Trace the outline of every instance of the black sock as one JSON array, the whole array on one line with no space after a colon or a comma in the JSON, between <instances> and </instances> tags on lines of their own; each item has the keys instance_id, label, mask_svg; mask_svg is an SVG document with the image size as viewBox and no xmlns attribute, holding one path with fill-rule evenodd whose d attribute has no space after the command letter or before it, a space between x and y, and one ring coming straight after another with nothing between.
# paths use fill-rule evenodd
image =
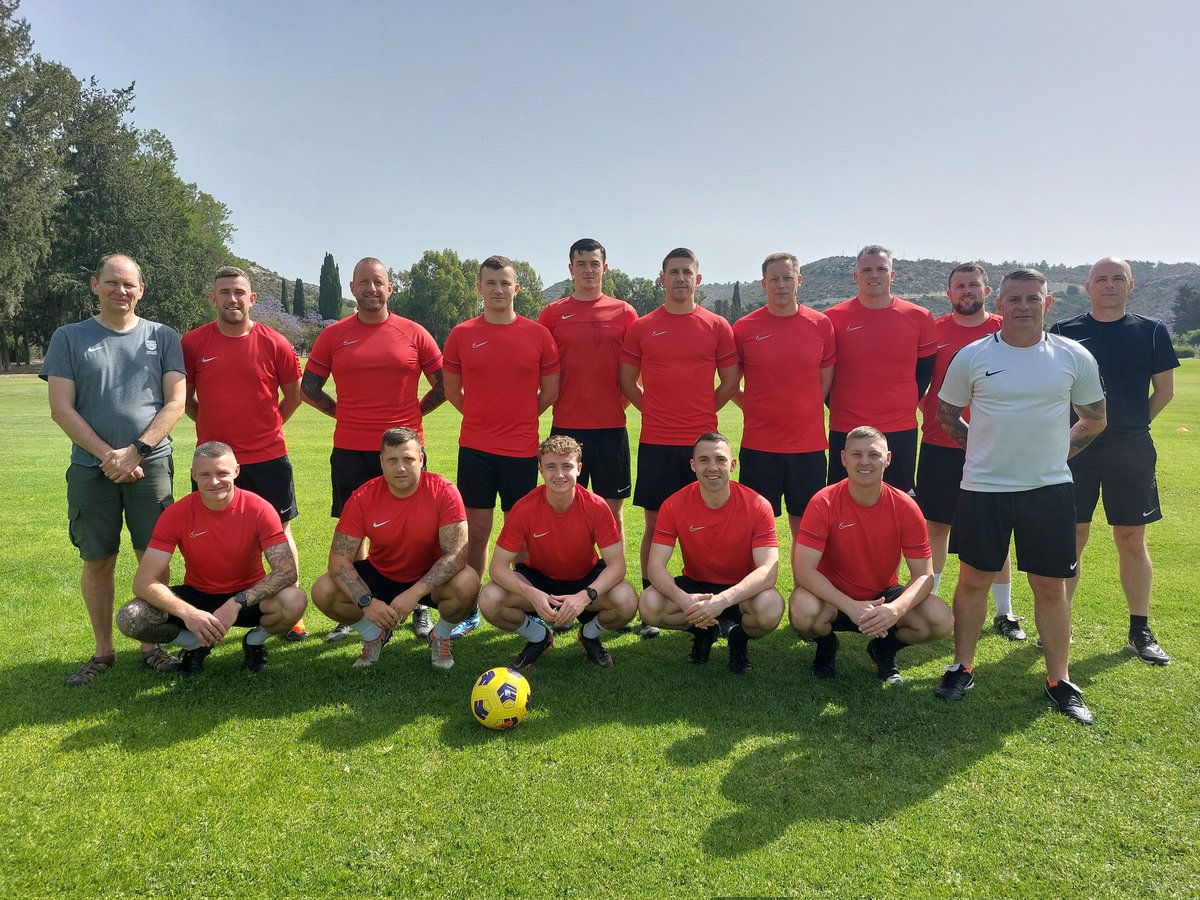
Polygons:
<instances>
[{"instance_id":1,"label":"black sock","mask_svg":"<svg viewBox=\"0 0 1200 900\"><path fill-rule=\"evenodd\" d=\"M748 642L751 638L744 630L740 623L736 623L729 631L726 639L731 646L738 646L744 649L748 646Z\"/></svg>"},{"instance_id":2,"label":"black sock","mask_svg":"<svg viewBox=\"0 0 1200 900\"><path fill-rule=\"evenodd\" d=\"M717 626L713 625L706 628L700 628L696 626L691 626L687 629L692 635L698 637L702 636L715 635L717 631Z\"/></svg>"},{"instance_id":3,"label":"black sock","mask_svg":"<svg viewBox=\"0 0 1200 900\"><path fill-rule=\"evenodd\" d=\"M880 648L890 653L894 654L904 647L908 646L896 636L895 630L891 629L884 637L880 639Z\"/></svg>"},{"instance_id":4,"label":"black sock","mask_svg":"<svg viewBox=\"0 0 1200 900\"><path fill-rule=\"evenodd\" d=\"M1138 616L1130 615L1130 635L1132 636L1148 628L1148 616Z\"/></svg>"},{"instance_id":5,"label":"black sock","mask_svg":"<svg viewBox=\"0 0 1200 900\"><path fill-rule=\"evenodd\" d=\"M650 587L651 587L651 583L648 579L643 577L642 582L643 591Z\"/></svg>"}]
</instances>

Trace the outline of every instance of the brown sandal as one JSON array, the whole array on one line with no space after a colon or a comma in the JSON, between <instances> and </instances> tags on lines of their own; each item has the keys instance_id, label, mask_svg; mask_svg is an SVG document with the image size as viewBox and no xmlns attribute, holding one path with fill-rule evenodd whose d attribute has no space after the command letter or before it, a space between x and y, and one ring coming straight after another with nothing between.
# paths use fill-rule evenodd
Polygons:
<instances>
[{"instance_id":1,"label":"brown sandal","mask_svg":"<svg viewBox=\"0 0 1200 900\"><path fill-rule=\"evenodd\" d=\"M110 654L102 657L94 655L76 672L65 680L66 686L78 686L88 683L115 664L115 654Z\"/></svg>"},{"instance_id":2,"label":"brown sandal","mask_svg":"<svg viewBox=\"0 0 1200 900\"><path fill-rule=\"evenodd\" d=\"M142 663L156 672L169 673L177 671L180 664L180 660L167 652L157 645L152 651L142 653L141 658Z\"/></svg>"}]
</instances>

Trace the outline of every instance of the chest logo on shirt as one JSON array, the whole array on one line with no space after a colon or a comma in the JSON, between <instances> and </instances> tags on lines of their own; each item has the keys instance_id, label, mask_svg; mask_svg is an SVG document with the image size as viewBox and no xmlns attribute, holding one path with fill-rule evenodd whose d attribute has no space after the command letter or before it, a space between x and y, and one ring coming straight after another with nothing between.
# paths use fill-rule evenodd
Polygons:
<instances>
[{"instance_id":1,"label":"chest logo on shirt","mask_svg":"<svg viewBox=\"0 0 1200 900\"><path fill-rule=\"evenodd\" d=\"M851 325L846 327L846 332L856 331L861 329L866 326L860 325Z\"/></svg>"},{"instance_id":2,"label":"chest logo on shirt","mask_svg":"<svg viewBox=\"0 0 1200 900\"><path fill-rule=\"evenodd\" d=\"M568 319L574 316L575 314L571 313L573 314L562 314L561 317L563 320Z\"/></svg>"},{"instance_id":3,"label":"chest logo on shirt","mask_svg":"<svg viewBox=\"0 0 1200 900\"><path fill-rule=\"evenodd\" d=\"M760 341L770 338L772 334L768 334L764 335L756 335L755 340Z\"/></svg>"},{"instance_id":4,"label":"chest logo on shirt","mask_svg":"<svg viewBox=\"0 0 1200 900\"><path fill-rule=\"evenodd\" d=\"M477 349L486 345L489 341L484 341L480 342L472 342L472 349Z\"/></svg>"},{"instance_id":5,"label":"chest logo on shirt","mask_svg":"<svg viewBox=\"0 0 1200 900\"><path fill-rule=\"evenodd\" d=\"M389 523L390 519L388 520L384 520L380 522L373 522L373 527L378 528Z\"/></svg>"},{"instance_id":6,"label":"chest logo on shirt","mask_svg":"<svg viewBox=\"0 0 1200 900\"><path fill-rule=\"evenodd\" d=\"M219 359L219 356L212 357L203 357L201 360L202 363L206 363L214 360Z\"/></svg>"},{"instance_id":7,"label":"chest logo on shirt","mask_svg":"<svg viewBox=\"0 0 1200 900\"><path fill-rule=\"evenodd\" d=\"M102 342L88 348L86 352L90 353L95 352L103 348L104 344Z\"/></svg>"},{"instance_id":8,"label":"chest logo on shirt","mask_svg":"<svg viewBox=\"0 0 1200 900\"><path fill-rule=\"evenodd\" d=\"M144 343L146 351L148 355L157 355L157 341L152 338L147 338Z\"/></svg>"},{"instance_id":9,"label":"chest logo on shirt","mask_svg":"<svg viewBox=\"0 0 1200 900\"><path fill-rule=\"evenodd\" d=\"M668 330L664 330L662 331L652 331L652 336L660 336L665 334L668 333Z\"/></svg>"},{"instance_id":10,"label":"chest logo on shirt","mask_svg":"<svg viewBox=\"0 0 1200 900\"><path fill-rule=\"evenodd\" d=\"M358 343L360 339L356 339L352 340L343 340L343 346L346 346Z\"/></svg>"},{"instance_id":11,"label":"chest logo on shirt","mask_svg":"<svg viewBox=\"0 0 1200 900\"><path fill-rule=\"evenodd\" d=\"M193 531L189 533L191 538L196 538L203 535L209 533L206 531L197 532Z\"/></svg>"},{"instance_id":12,"label":"chest logo on shirt","mask_svg":"<svg viewBox=\"0 0 1200 900\"><path fill-rule=\"evenodd\" d=\"M547 531L539 533L535 532L532 535L535 539L540 538L547 536L551 532Z\"/></svg>"},{"instance_id":13,"label":"chest logo on shirt","mask_svg":"<svg viewBox=\"0 0 1200 900\"><path fill-rule=\"evenodd\" d=\"M852 527L858 523L852 522L850 523L839 523L839 529L844 529Z\"/></svg>"},{"instance_id":14,"label":"chest logo on shirt","mask_svg":"<svg viewBox=\"0 0 1200 900\"><path fill-rule=\"evenodd\" d=\"M994 375L1002 373L1007 370L1003 370L987 371L985 370L984 377L990 377Z\"/></svg>"},{"instance_id":15,"label":"chest logo on shirt","mask_svg":"<svg viewBox=\"0 0 1200 900\"><path fill-rule=\"evenodd\" d=\"M938 344L937 347L938 350L946 348L950 346L950 345L951 344L948 343L944 344Z\"/></svg>"},{"instance_id":16,"label":"chest logo on shirt","mask_svg":"<svg viewBox=\"0 0 1200 900\"><path fill-rule=\"evenodd\" d=\"M692 525L688 527L690 532L695 532L703 529L707 526L699 525L701 526Z\"/></svg>"}]
</instances>

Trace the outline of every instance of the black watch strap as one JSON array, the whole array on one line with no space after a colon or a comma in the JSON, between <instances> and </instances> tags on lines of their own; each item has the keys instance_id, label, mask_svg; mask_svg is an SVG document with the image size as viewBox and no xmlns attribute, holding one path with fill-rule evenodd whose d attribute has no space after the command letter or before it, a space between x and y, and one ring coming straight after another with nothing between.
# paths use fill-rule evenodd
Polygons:
<instances>
[{"instance_id":1,"label":"black watch strap","mask_svg":"<svg viewBox=\"0 0 1200 900\"><path fill-rule=\"evenodd\" d=\"M139 439L133 441L132 445L137 452L144 457L149 455L153 450L154 448Z\"/></svg>"},{"instance_id":2,"label":"black watch strap","mask_svg":"<svg viewBox=\"0 0 1200 900\"><path fill-rule=\"evenodd\" d=\"M583 588L589 599L589 602L594 602L598 597L598 593L595 589L590 586Z\"/></svg>"},{"instance_id":3,"label":"black watch strap","mask_svg":"<svg viewBox=\"0 0 1200 900\"><path fill-rule=\"evenodd\" d=\"M370 605L372 598L370 594L364 594L357 598L356 599L356 604L360 609L364 609Z\"/></svg>"}]
</instances>

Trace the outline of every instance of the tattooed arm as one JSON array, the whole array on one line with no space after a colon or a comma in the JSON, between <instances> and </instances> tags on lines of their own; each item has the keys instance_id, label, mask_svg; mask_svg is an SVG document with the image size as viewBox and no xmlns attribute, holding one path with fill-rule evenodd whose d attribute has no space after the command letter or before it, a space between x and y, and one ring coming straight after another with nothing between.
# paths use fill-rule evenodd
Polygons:
<instances>
[{"instance_id":1,"label":"tattooed arm","mask_svg":"<svg viewBox=\"0 0 1200 900\"><path fill-rule=\"evenodd\" d=\"M1106 401L1102 399L1095 403L1082 405L1072 404L1078 418L1070 430L1070 449L1068 455L1068 459L1074 456L1088 446L1105 428L1107 424L1106 409Z\"/></svg>"},{"instance_id":2,"label":"tattooed arm","mask_svg":"<svg viewBox=\"0 0 1200 900\"><path fill-rule=\"evenodd\" d=\"M286 541L267 548L264 552L270 571L264 578L257 583L241 591L231 599L245 598L245 603L247 607L256 605L263 600L274 595L284 588L295 584L298 577L295 559Z\"/></svg>"},{"instance_id":3,"label":"tattooed arm","mask_svg":"<svg viewBox=\"0 0 1200 900\"><path fill-rule=\"evenodd\" d=\"M301 385L302 400L330 417L336 417L336 400L323 390L328 379L307 370L302 376Z\"/></svg>"},{"instance_id":4,"label":"tattooed arm","mask_svg":"<svg viewBox=\"0 0 1200 900\"><path fill-rule=\"evenodd\" d=\"M962 447L966 448L969 426L962 418L962 414L966 407L954 406L939 398L937 410L937 420L949 437Z\"/></svg>"},{"instance_id":5,"label":"tattooed arm","mask_svg":"<svg viewBox=\"0 0 1200 900\"><path fill-rule=\"evenodd\" d=\"M465 520L441 526L438 532L439 544L442 550L442 554L425 574L407 590L392 600L392 606L401 620L427 595L456 576L465 566L467 538L467 528Z\"/></svg>"},{"instance_id":6,"label":"tattooed arm","mask_svg":"<svg viewBox=\"0 0 1200 900\"><path fill-rule=\"evenodd\" d=\"M371 592L361 579L353 564L363 540L335 530L329 555L328 570L335 583L352 601L365 594L371 596Z\"/></svg>"},{"instance_id":7,"label":"tattooed arm","mask_svg":"<svg viewBox=\"0 0 1200 900\"><path fill-rule=\"evenodd\" d=\"M442 368L427 376L431 389L420 399L420 411L423 416L430 413L447 400L446 398Z\"/></svg>"}]
</instances>

